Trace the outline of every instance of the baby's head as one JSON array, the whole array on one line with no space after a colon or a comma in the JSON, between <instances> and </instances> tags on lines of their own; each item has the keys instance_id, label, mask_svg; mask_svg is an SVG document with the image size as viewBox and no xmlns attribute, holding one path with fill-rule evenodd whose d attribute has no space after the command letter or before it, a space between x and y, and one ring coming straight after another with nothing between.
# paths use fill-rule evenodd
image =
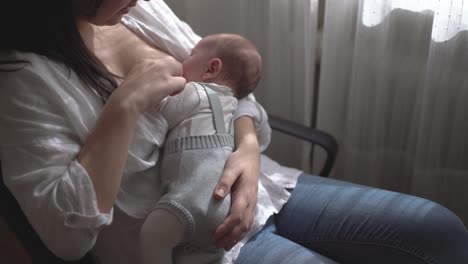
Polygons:
<instances>
[{"instance_id":1,"label":"baby's head","mask_svg":"<svg viewBox=\"0 0 468 264\"><path fill-rule=\"evenodd\" d=\"M237 98L241 98L249 94L254 90L261 78L262 62L261 57L256 48L250 41L239 35L231 34L218 34L214 35L210 35L204 38L194 47L190 56L183 63L184 76L187 81L206 82L211 82L230 87Z\"/></svg>"}]
</instances>

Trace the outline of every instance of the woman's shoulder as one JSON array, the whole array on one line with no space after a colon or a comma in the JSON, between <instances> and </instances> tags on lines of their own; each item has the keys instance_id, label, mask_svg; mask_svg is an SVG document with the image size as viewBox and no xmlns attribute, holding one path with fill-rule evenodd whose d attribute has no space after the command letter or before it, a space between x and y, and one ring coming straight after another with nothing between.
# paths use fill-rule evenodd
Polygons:
<instances>
[{"instance_id":1,"label":"woman's shoulder","mask_svg":"<svg viewBox=\"0 0 468 264\"><path fill-rule=\"evenodd\" d=\"M0 66L0 74L12 76L18 75L31 74L38 75L46 78L49 74L56 73L63 73L67 72L67 67L62 64L52 60L47 57L46 56L31 52L11 51L0 52L0 62L9 62Z\"/></svg>"},{"instance_id":2,"label":"woman's shoulder","mask_svg":"<svg viewBox=\"0 0 468 264\"><path fill-rule=\"evenodd\" d=\"M78 87L82 86L78 79L74 74L72 70L60 63L52 60L42 55L29 52L24 52L13 51L9 52L4 52L0 53L0 61L4 62L0 67L0 92L4 95L18 95L26 93L48 96L52 93L57 93L72 85Z\"/></svg>"},{"instance_id":3,"label":"woman's shoulder","mask_svg":"<svg viewBox=\"0 0 468 264\"><path fill-rule=\"evenodd\" d=\"M51 60L46 57L37 54L21 52L11 52L0 55L0 61L17 61L15 68L9 64L10 69L0 70L0 114L0 127L4 128L9 127L0 134L2 140L6 138L11 139L15 129L26 127L25 132L40 133L30 129L35 123L52 124L56 126L68 127L72 125L92 127L96 119L96 115L102 108L102 102L99 96L81 82L73 71L65 66ZM30 135L30 139L38 136Z\"/></svg>"},{"instance_id":4,"label":"woman's shoulder","mask_svg":"<svg viewBox=\"0 0 468 264\"><path fill-rule=\"evenodd\" d=\"M19 105L39 105L44 108L59 107L56 109L71 108L82 111L81 107L90 106L100 110L102 103L99 96L85 85L71 69L60 63L38 54L22 52L10 52L4 56L0 56L0 61L16 61L17 63L8 65L9 69L0 70L0 104L3 104L0 109L14 104Z\"/></svg>"}]
</instances>

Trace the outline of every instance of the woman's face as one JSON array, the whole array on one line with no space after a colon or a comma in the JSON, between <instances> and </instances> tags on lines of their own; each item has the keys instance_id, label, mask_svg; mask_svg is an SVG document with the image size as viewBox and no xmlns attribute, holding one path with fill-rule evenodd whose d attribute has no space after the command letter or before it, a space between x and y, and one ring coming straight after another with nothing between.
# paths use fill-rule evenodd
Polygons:
<instances>
[{"instance_id":1,"label":"woman's face","mask_svg":"<svg viewBox=\"0 0 468 264\"><path fill-rule=\"evenodd\" d=\"M97 25L114 25L119 23L124 15L129 12L131 8L135 6L138 0L102 0L101 4L97 10L95 15L86 19L91 23Z\"/></svg>"}]
</instances>

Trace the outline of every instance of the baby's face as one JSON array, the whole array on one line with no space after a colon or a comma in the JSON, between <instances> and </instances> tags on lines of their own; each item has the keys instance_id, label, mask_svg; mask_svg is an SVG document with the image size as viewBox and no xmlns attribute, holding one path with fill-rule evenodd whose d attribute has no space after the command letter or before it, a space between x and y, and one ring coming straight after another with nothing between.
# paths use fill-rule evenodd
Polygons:
<instances>
[{"instance_id":1,"label":"baby's face","mask_svg":"<svg viewBox=\"0 0 468 264\"><path fill-rule=\"evenodd\" d=\"M187 82L193 81L198 82L203 82L203 75L206 71L209 66L210 57L209 56L209 49L203 39L192 49L191 55L183 62L183 76Z\"/></svg>"}]
</instances>

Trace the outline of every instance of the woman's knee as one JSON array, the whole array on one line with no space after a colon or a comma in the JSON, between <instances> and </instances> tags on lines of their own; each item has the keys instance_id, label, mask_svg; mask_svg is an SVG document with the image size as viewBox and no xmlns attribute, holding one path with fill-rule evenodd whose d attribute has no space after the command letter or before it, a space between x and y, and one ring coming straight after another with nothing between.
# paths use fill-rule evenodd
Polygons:
<instances>
[{"instance_id":1,"label":"woman's knee","mask_svg":"<svg viewBox=\"0 0 468 264\"><path fill-rule=\"evenodd\" d=\"M294 190L290 199L277 218L278 233L295 241L302 241L313 249L324 243L328 245L335 243L338 251L340 247L346 248L350 245L358 245L363 248L370 244L372 248L382 248L382 253L388 248L388 254L399 255L398 251L406 254L408 258L424 260L427 264L434 260L443 263L468 263L468 236L466 228L459 218L448 209L434 202L414 196L364 186L348 184L343 182L311 178L299 182L299 186Z\"/></svg>"},{"instance_id":2,"label":"woman's knee","mask_svg":"<svg viewBox=\"0 0 468 264\"><path fill-rule=\"evenodd\" d=\"M429 209L423 217L415 217L415 221L406 221L405 226L401 229L406 234L408 243L415 245L415 249L421 251L430 258L435 260L439 263L450 263L457 264L468 263L468 232L463 222L450 210L443 206L433 202L428 202Z\"/></svg>"}]
</instances>

